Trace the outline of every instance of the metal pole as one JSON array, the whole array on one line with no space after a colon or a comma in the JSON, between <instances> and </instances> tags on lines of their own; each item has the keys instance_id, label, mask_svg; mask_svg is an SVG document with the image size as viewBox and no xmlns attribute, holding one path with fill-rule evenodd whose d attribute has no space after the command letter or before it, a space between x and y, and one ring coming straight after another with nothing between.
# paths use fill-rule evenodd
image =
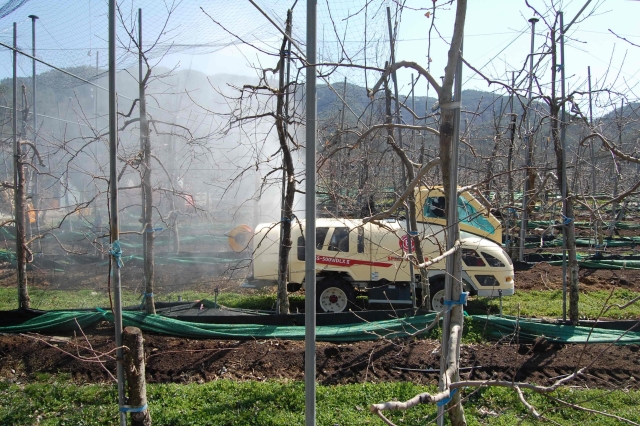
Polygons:
<instances>
[{"instance_id":1,"label":"metal pole","mask_svg":"<svg viewBox=\"0 0 640 426\"><path fill-rule=\"evenodd\" d=\"M528 204L529 178L529 174L532 160L530 155L532 146L530 126L530 112L532 95L533 75L533 61L535 30L535 24L540 20L536 18L532 18L528 20L531 24L531 36L530 59L529 80L528 99L526 115L525 144L525 161L526 165L524 185L522 197L522 208L520 232L519 257L519 261L524 261L525 241L526 233L528 222L528 213L527 208Z\"/></svg>"},{"instance_id":2,"label":"metal pole","mask_svg":"<svg viewBox=\"0 0 640 426\"><path fill-rule=\"evenodd\" d=\"M516 117L513 108L513 101L514 93L512 92L510 96L510 115L511 119L510 126L510 142L507 159L508 181L507 179L509 207L507 212L506 235L506 245L509 256L513 256L513 245L512 236L510 230L515 221L513 215L515 203L514 204L513 183L513 152L515 135ZM512 87L515 87L515 72L512 71Z\"/></svg>"},{"instance_id":3,"label":"metal pole","mask_svg":"<svg viewBox=\"0 0 640 426\"><path fill-rule=\"evenodd\" d=\"M560 46L561 78L561 98L562 102L561 109L561 136L562 157L561 162L562 166L561 189L563 216L563 224L567 217L568 202L567 197L566 155L566 127L565 122L566 118L565 97L565 70L564 45L564 35L563 12L559 12L560 26ZM563 226L563 245L562 260L563 258L562 268L563 272L562 277L563 299L563 320L566 321L566 301L567 279L567 225Z\"/></svg>"},{"instance_id":4,"label":"metal pole","mask_svg":"<svg viewBox=\"0 0 640 426\"><path fill-rule=\"evenodd\" d=\"M109 68L109 138L110 172L109 186L110 192L110 240L112 244L117 243L119 239L118 205L117 168L117 149L118 145L117 122L116 66L116 0L109 0L108 28L109 56L108 60ZM125 382L123 360L123 352L121 294L121 275L117 257L112 260L111 275L114 297L114 313L115 337L117 366L118 398L119 408L126 404L125 396ZM126 413L119 411L120 425L126 426L127 422Z\"/></svg>"},{"instance_id":5,"label":"metal pole","mask_svg":"<svg viewBox=\"0 0 640 426\"><path fill-rule=\"evenodd\" d=\"M392 30L390 8L387 6L387 15L388 27L390 42L391 58L390 65L395 64L395 50L394 35ZM396 109L395 113L396 117L395 121L400 125L402 120L401 121L399 98L396 71L392 71L392 77L394 88L395 103ZM401 163L401 183L400 192L404 192L406 181L405 168L404 163ZM401 150L403 148L402 131L399 127L397 130L398 136L398 144Z\"/></svg>"},{"instance_id":6,"label":"metal pole","mask_svg":"<svg viewBox=\"0 0 640 426\"><path fill-rule=\"evenodd\" d=\"M413 263L409 262L410 282L410 288L413 296L412 299L412 306L415 310L417 306L416 282ZM410 211L407 207L407 228L409 236L409 248L408 253L411 254L413 250L413 240L414 234L417 235L417 232L414 233L411 225ZM412 110L415 114L415 87L414 76L412 72L411 77L411 90ZM411 135L411 150L415 150L415 130L412 130ZM415 127L415 116L413 116L412 123ZM425 295L422 295L423 301Z\"/></svg>"},{"instance_id":7,"label":"metal pole","mask_svg":"<svg viewBox=\"0 0 640 426\"><path fill-rule=\"evenodd\" d=\"M590 143L591 168L592 172L592 192L595 196L597 194L596 187L597 184L596 173L595 157L594 142ZM588 66L588 78L589 100L589 121L590 127L593 127L592 104L592 94L591 77L590 66Z\"/></svg>"},{"instance_id":8,"label":"metal pole","mask_svg":"<svg viewBox=\"0 0 640 426\"><path fill-rule=\"evenodd\" d=\"M94 226L97 234L102 234L102 219L101 210L96 204L94 207ZM96 134L100 133L99 132L98 127L98 92L97 88L93 88L94 94L94 125ZM101 144L97 143L95 150L95 175L97 176L100 170L100 148ZM96 75L98 75L99 65L99 51L96 51ZM96 196L98 191L96 187Z\"/></svg>"},{"instance_id":9,"label":"metal pole","mask_svg":"<svg viewBox=\"0 0 640 426\"><path fill-rule=\"evenodd\" d=\"M20 165L18 138L17 135L18 128L17 119L17 44L17 23L13 22L13 44L14 48L12 58L13 59L12 66L12 130L13 138L12 142L13 154L13 170L14 192L14 214L16 226L16 255L19 256L22 243L18 237L20 232L20 227L24 225L20 219L20 200L18 196L19 180L18 174ZM18 268L18 307L23 308L22 285L21 266L19 263Z\"/></svg>"},{"instance_id":10,"label":"metal pole","mask_svg":"<svg viewBox=\"0 0 640 426\"><path fill-rule=\"evenodd\" d=\"M307 34L306 38L307 46L306 91L306 180L305 188L306 192L305 204L306 214L305 221L306 225L305 268L305 426L315 426L316 422L316 277L315 273L316 255L316 204L315 199L316 187L316 147L317 117L316 56L316 18L317 0L307 0Z\"/></svg>"},{"instance_id":11,"label":"metal pole","mask_svg":"<svg viewBox=\"0 0 640 426\"><path fill-rule=\"evenodd\" d=\"M415 84L414 75L412 72L411 77L411 98L412 110L414 114L415 114ZM411 135L411 150L416 150L415 141L415 130L412 130ZM415 125L415 115L413 115L412 116L412 125L416 126Z\"/></svg>"},{"instance_id":12,"label":"metal pole","mask_svg":"<svg viewBox=\"0 0 640 426\"><path fill-rule=\"evenodd\" d=\"M37 149L37 125L36 102L36 61L32 58L32 103L33 137L33 143L35 148ZM35 215L35 221L34 223L36 234L39 234L39 223L38 212L39 202L38 173L34 171L33 178L33 185L32 202ZM36 20L39 19L37 15L28 15L32 20L32 55L35 59L36 52ZM42 251L40 238L38 240L39 251Z\"/></svg>"},{"instance_id":13,"label":"metal pole","mask_svg":"<svg viewBox=\"0 0 640 426\"><path fill-rule=\"evenodd\" d=\"M571 26L575 23L577 19L586 8L591 2L593 0L587 0L587 1L573 19L567 26L567 27L563 29L563 34L567 32Z\"/></svg>"},{"instance_id":14,"label":"metal pole","mask_svg":"<svg viewBox=\"0 0 640 426\"><path fill-rule=\"evenodd\" d=\"M13 44L14 48L13 53L12 85L13 89L12 100L12 122L13 144L12 142L13 150L13 162L14 168L13 172L14 176L14 191L16 191L18 187L18 170L19 164L18 157L17 116L17 23L13 22ZM18 205L14 206L15 214L17 217ZM16 230L18 225L16 222Z\"/></svg>"},{"instance_id":15,"label":"metal pole","mask_svg":"<svg viewBox=\"0 0 640 426\"><path fill-rule=\"evenodd\" d=\"M96 130L97 133L98 129L98 91L94 88L95 97L94 101L94 126ZM99 51L96 50L96 66L95 64L96 75L98 75L99 67Z\"/></svg>"},{"instance_id":16,"label":"metal pole","mask_svg":"<svg viewBox=\"0 0 640 426\"><path fill-rule=\"evenodd\" d=\"M143 123L145 119L144 102L144 89L142 81L143 79L142 62L142 12L140 7L138 10L138 64L139 68L138 72L139 98L139 108L140 132L139 136L140 154L144 159L145 145L145 139L146 135L144 131L144 125ZM147 171L144 167L144 161L143 159L141 182L140 188L141 190L141 221L145 233L147 232L145 208L146 204L145 200L146 196L144 183L142 182ZM147 252L146 247L146 236L144 233L142 239L142 249L145 264L146 266L146 256ZM146 284L146 275L143 280Z\"/></svg>"},{"instance_id":17,"label":"metal pole","mask_svg":"<svg viewBox=\"0 0 640 426\"><path fill-rule=\"evenodd\" d=\"M609 226L608 235L609 239L613 237L617 220L621 217L622 211L621 209L617 214L617 210L620 205L615 201L612 205L612 220ZM613 158L612 169L613 191L613 195L614 199L618 197L619 175L619 171L614 156ZM618 128L619 132L618 139L618 146L621 147L622 145L622 132L623 128L624 106L624 98L621 102L620 113L620 117L618 121Z\"/></svg>"},{"instance_id":18,"label":"metal pole","mask_svg":"<svg viewBox=\"0 0 640 426\"><path fill-rule=\"evenodd\" d=\"M344 127L345 111L347 106L346 102L347 82L347 78L345 75L343 84L342 101L343 104L341 110L340 124L339 133L339 146L342 146L343 131ZM335 155L337 159L336 170L336 182L343 182L343 178L340 157L344 157L340 154ZM335 189L337 194L335 198L335 213L336 217L340 217L341 213L340 208L340 197L341 193L340 186ZM345 192L345 196L348 196L348 188Z\"/></svg>"}]
</instances>

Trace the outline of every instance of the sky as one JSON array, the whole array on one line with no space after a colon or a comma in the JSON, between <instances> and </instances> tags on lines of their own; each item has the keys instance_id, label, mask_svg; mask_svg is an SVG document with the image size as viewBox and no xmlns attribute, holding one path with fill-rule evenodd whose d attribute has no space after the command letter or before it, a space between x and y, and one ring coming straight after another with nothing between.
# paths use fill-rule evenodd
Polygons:
<instances>
[{"instance_id":1,"label":"sky","mask_svg":"<svg viewBox=\"0 0 640 426\"><path fill-rule=\"evenodd\" d=\"M209 74L224 73L255 76L254 65L274 67L276 59L258 50L277 52L282 37L264 13L280 27L293 0L255 0L257 8L248 1L217 0L213 1L178 0L174 3L149 0L124 0L120 3L124 22L135 31L137 8L143 9L144 40L149 44L163 31L156 51L166 55L154 58L163 66L197 70ZM592 0L567 33L565 56L568 90L586 90L587 67L591 66L592 88L610 87L636 100L640 91L640 48L631 44L640 45L640 26L636 24L640 11L640 0ZM31 21L26 15L37 14L38 56L60 67L95 64L96 52L100 55L100 66L107 66L106 0L67 0L63 3L44 0L27 0L20 8L4 17L0 4L0 42L11 44L11 22L18 22L19 46L28 51L31 46ZM524 68L530 48L530 23L526 21L535 15L523 0L468 1L463 56L475 67L493 79L510 80L512 71ZM362 64L366 52L368 64L382 66L389 57L389 41L385 7L390 6L392 21L396 21L399 0L369 3L369 8L363 9L364 0L318 0L318 30L319 60L338 61L342 58L339 39L343 40L345 55ZM449 42L453 29L455 6L438 0L435 15L425 16L430 0L405 0L397 31L396 60L415 60L437 77L443 75ZM324 81L341 82L345 76L351 83L371 86L379 74L350 69L339 69ZM303 48L305 38L306 0L299 0L294 9L294 36ZM555 1L555 9L564 11L566 26L589 0ZM463 71L463 89L500 90L495 85L490 87L467 67ZM535 51L540 52L550 30L542 18L536 26ZM8 49L0 49L0 77L11 76L11 59ZM554 20L547 1L529 0L547 22ZM408 94L411 84L411 71L399 71L400 94ZM551 63L544 59L535 73L543 85ZM19 61L19 72L27 75L32 71L27 59ZM137 59L130 55L118 63L121 68L134 65ZM416 85L416 95L427 95L427 87L423 80ZM431 51L428 60L429 32L432 22ZM127 42L127 35L119 28L120 41ZM239 44L239 38L249 42L251 46ZM518 85L525 87L525 73ZM38 65L38 73L47 69L44 65ZM163 25L170 10L169 25Z\"/></svg>"},{"instance_id":2,"label":"sky","mask_svg":"<svg viewBox=\"0 0 640 426\"><path fill-rule=\"evenodd\" d=\"M565 27L577 17L565 35L565 67L567 79L567 91L587 91L588 71L590 66L592 89L611 88L625 94L631 99L637 99L640 94L640 25L636 24L640 12L640 1L628 0L592 0L582 13L577 15L588 0L570 0L556 3L556 9L564 12ZM549 26L544 21L552 24L554 19L547 2L532 0L528 2L538 11L538 15L522 1L515 0L468 1L463 57L487 76L504 81L510 80L512 71L528 70L527 56L531 45L531 24L527 21L534 16L540 19L535 28L534 50L539 53L550 36ZM431 2L407 0L398 28L396 60L412 60L428 68L436 78L443 75L447 58L448 44L453 31L455 8L447 6L437 9L431 41L430 64L427 57L429 29L434 18L425 16L425 11L410 10ZM218 70L254 74L249 64L260 62L273 66L275 61L251 48L232 46L210 55L197 56L175 55L181 58L183 64L210 73ZM484 79L465 67L463 71L463 89L500 90L494 85L489 87ZM363 73L346 70L330 77L328 81L341 82L345 75L350 81L364 86ZM322 41L330 38L331 26L324 15L318 24L321 54L327 49ZM550 62L547 57L535 71L542 84L548 83ZM398 76L401 93L408 93L411 85L411 71L401 71ZM345 46L363 36L360 28L344 31ZM386 14L379 14L378 19L383 24L376 30L385 36L382 44L388 43ZM427 87L423 80L416 86L416 95L427 95ZM526 72L516 84L526 88ZM279 43L279 37L273 37L274 42L261 44L275 46ZM320 2L318 6L320 16L327 3ZM608 104L609 98L600 97L600 105ZM371 86L376 74L370 74L367 83ZM327 59L337 60L336 55L326 55ZM260 17L265 25L270 25L266 18ZM397 3L391 1L390 5L393 11ZM587 102L585 95L580 103ZM615 103L619 97L613 96Z\"/></svg>"}]
</instances>

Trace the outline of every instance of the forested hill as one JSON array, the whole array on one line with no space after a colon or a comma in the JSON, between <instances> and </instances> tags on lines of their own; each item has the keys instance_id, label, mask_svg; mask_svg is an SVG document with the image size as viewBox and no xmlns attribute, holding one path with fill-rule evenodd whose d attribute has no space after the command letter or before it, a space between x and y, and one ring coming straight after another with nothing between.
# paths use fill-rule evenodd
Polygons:
<instances>
[{"instance_id":1,"label":"forested hill","mask_svg":"<svg viewBox=\"0 0 640 426\"><path fill-rule=\"evenodd\" d=\"M477 121L481 123L492 120L494 115L500 115L500 111L509 112L509 97L497 95L493 93L475 90L462 90L462 103L463 109L471 113L478 113ZM344 89L343 83L337 83L330 87L326 84L318 85L318 113L321 120L327 119L343 107L338 95L342 96ZM356 121L352 113L360 116L370 103L366 89L361 86L347 83L345 98L349 106L345 119L348 123ZM436 97L415 96L415 112L418 117L424 117L427 110L430 115L437 110ZM374 97L380 100L378 109L384 109L384 91L379 91ZM403 109L402 114L405 123L412 123L413 118L407 110ZM405 95L399 94L400 100L410 108L413 101ZM514 104L514 111L521 114L522 109L517 100ZM391 108L395 111L395 102Z\"/></svg>"},{"instance_id":2,"label":"forested hill","mask_svg":"<svg viewBox=\"0 0 640 426\"><path fill-rule=\"evenodd\" d=\"M93 105L93 91L90 86L70 76L55 71L43 72L37 76L38 90L38 113L48 115L57 115L61 105L71 98L85 106ZM463 90L462 95L463 111L467 112L462 119L473 120L474 126L493 127L494 117L510 112L509 97L489 92L474 90ZM201 87L195 89L201 98L216 97L215 89L219 86L230 89L229 85L240 86L246 83L256 83L256 78L227 74L219 74L208 76L195 70L179 70L160 80L166 80L168 84L182 84L186 81L199 82ZM337 82L330 87L324 83L317 86L319 120L329 128L336 125L343 104L337 94L341 96L345 89L342 82ZM354 126L357 116L366 122L369 116L362 114L371 103L365 87L347 83L345 97L348 107L345 113L346 124ZM91 80L104 87L106 86L106 70L96 70L90 67L77 67L66 70L77 76ZM418 117L425 117L425 110L430 114L437 112L436 97L415 96L415 112ZM11 95L12 79L6 78L0 81L0 101L6 108L11 105ZM137 88L132 77L118 79L118 90L134 98ZM374 121L379 121L384 112L384 91L379 91L375 96L375 101L373 105ZM31 77L20 77L19 86L25 85L28 99L30 99ZM405 123L413 123L413 118L408 110L402 109L402 117ZM632 104L624 107L624 115L635 114L638 106ZM522 116L522 104L517 99L514 103L514 112ZM410 107L413 101L404 94L400 94L400 101ZM612 111L600 118L606 121L614 119L618 111ZM184 87L171 88L170 93L184 93ZM536 109L541 112L549 109L544 105L537 105ZM155 74L162 74L169 70L157 69ZM127 76L137 75L137 71L133 70ZM101 95L101 104L106 100L106 96ZM106 111L106 105L101 105L100 110ZM504 117L500 127L505 126ZM391 108L395 111L395 103Z\"/></svg>"}]
</instances>

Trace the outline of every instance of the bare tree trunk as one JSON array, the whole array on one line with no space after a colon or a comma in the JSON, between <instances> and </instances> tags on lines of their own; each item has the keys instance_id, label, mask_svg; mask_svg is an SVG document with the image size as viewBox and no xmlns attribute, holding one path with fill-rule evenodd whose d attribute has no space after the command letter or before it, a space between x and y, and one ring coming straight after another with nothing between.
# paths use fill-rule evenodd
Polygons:
<instances>
[{"instance_id":1,"label":"bare tree trunk","mask_svg":"<svg viewBox=\"0 0 640 426\"><path fill-rule=\"evenodd\" d=\"M507 161L507 169L508 173L507 178L508 206L506 213L506 218L505 222L506 226L506 236L507 252L512 258L514 255L513 245L511 233L511 228L514 216L512 213L515 206L513 183L513 154L516 123L516 114L513 113L513 94L510 100L511 104L510 109L511 109L510 136ZM512 73L512 85L514 85L514 78Z\"/></svg>"},{"instance_id":2,"label":"bare tree trunk","mask_svg":"<svg viewBox=\"0 0 640 426\"><path fill-rule=\"evenodd\" d=\"M153 193L151 183L151 171L150 164L151 157L150 140L147 126L146 133L146 138L144 154L143 179L142 186L145 194L144 201L145 205L144 210L144 239L145 241L144 262L145 292L144 297L146 314L156 314L155 308L153 291L154 285L154 247L155 233L153 227L153 218L152 214L153 210Z\"/></svg>"},{"instance_id":3,"label":"bare tree trunk","mask_svg":"<svg viewBox=\"0 0 640 426\"><path fill-rule=\"evenodd\" d=\"M286 174L286 184L283 214L281 222L282 232L281 250L279 251L278 268L278 288L277 292L279 311L280 315L289 313L289 302L287 290L288 273L288 259L290 250L292 246L291 233L292 220L293 216L292 208L295 195L295 172L292 155L287 142L288 133L287 128L288 123L285 122L285 108L289 108L285 103L285 91L289 89L285 86L284 77L286 54L285 50L288 39L284 36L280 51L279 72L279 87L277 97L276 126L283 157L283 167ZM290 9L287 13L286 30L287 35L291 33L291 22L292 14ZM311 146L306 148L313 149Z\"/></svg>"},{"instance_id":4,"label":"bare tree trunk","mask_svg":"<svg viewBox=\"0 0 640 426\"><path fill-rule=\"evenodd\" d=\"M567 187L566 200L566 210L563 214L563 225L565 229L565 242L567 251L569 272L570 302L570 320L572 324L577 325L579 320L579 290L577 254L575 235L575 224L572 197ZM567 176L564 176L563 169L564 154L562 144L560 138L560 123L558 115L561 107L561 103L567 101L564 99L558 100L556 97L556 87L557 59L555 29L551 29L552 51L550 117L551 133L554 145L554 150L556 157L556 170L558 177L558 187L562 193L562 181L566 182Z\"/></svg>"},{"instance_id":5,"label":"bare tree trunk","mask_svg":"<svg viewBox=\"0 0 640 426\"><path fill-rule=\"evenodd\" d=\"M395 141L393 137L393 124L391 112L391 91L388 87L387 81L384 83L385 93L385 122L387 125L387 143L397 155L399 157L402 169L406 171L406 178L410 183L415 177L415 172L412 164L406 153ZM417 215L415 197L415 191L407 197L408 213L407 223L409 224L409 229L414 231L418 229L417 222ZM415 252L416 259L419 264L425 263L419 235L412 236L412 248ZM422 288L424 293L422 297L427 307L430 307L429 286L426 269L421 268ZM400 186L401 190L406 187L406 182L401 182Z\"/></svg>"},{"instance_id":6,"label":"bare tree trunk","mask_svg":"<svg viewBox=\"0 0 640 426\"><path fill-rule=\"evenodd\" d=\"M171 193L169 198L170 200L170 205L169 224L171 231L172 248L174 253L179 254L180 252L179 223L178 225L178 214L175 201L176 197L175 193ZM169 176L171 189L175 192L175 180L172 172L175 170L175 138L172 134L169 145L170 150L169 168L171 172ZM207 209L208 207L208 193L207 195Z\"/></svg>"},{"instance_id":7,"label":"bare tree trunk","mask_svg":"<svg viewBox=\"0 0 640 426\"><path fill-rule=\"evenodd\" d=\"M149 124L147 119L146 110L145 87L148 78L145 78L140 81L140 127L142 155L142 174L141 178L142 198L143 207L142 211L143 235L144 282L145 290L143 297L143 301L145 308L145 312L149 314L156 314L153 291L154 283L154 243L155 235L153 227L153 193L151 181L151 145L149 133Z\"/></svg>"},{"instance_id":8,"label":"bare tree trunk","mask_svg":"<svg viewBox=\"0 0 640 426\"><path fill-rule=\"evenodd\" d=\"M19 298L19 308L30 308L30 298L28 293L26 265L27 265L27 244L26 235L25 194L25 180L24 165L22 151L19 139L15 146L16 154L14 162L15 171L15 189L14 193L15 213L16 241L17 274Z\"/></svg>"},{"instance_id":9,"label":"bare tree trunk","mask_svg":"<svg viewBox=\"0 0 640 426\"><path fill-rule=\"evenodd\" d=\"M461 102L459 98L453 99L453 83L460 57L466 13L466 0L458 0L457 5L455 25L445 70L445 76L439 96L439 101L441 108L441 117L439 145L444 194L450 194L452 187L449 165L452 160L452 155L458 155L451 150L453 142L456 115L453 108L448 106L452 101ZM453 305L449 315L449 321L444 320L443 335L443 346L441 352L441 361L440 388L447 388L448 384L459 381L459 361L461 338L463 327L463 310L461 305ZM446 293L454 300L458 300L463 290L461 278L462 262L459 250L447 259L447 263L453 262L452 268L446 268L453 273L451 289L446 289ZM447 406L450 421L453 426L462 426L467 424L461 402L460 393L455 393ZM446 196L446 208L448 212L450 203L457 205L457 200ZM459 229L456 225L453 229L455 240L460 240ZM449 232L452 232L451 223L448 219ZM453 371L452 376L447 376L447 371Z\"/></svg>"},{"instance_id":10,"label":"bare tree trunk","mask_svg":"<svg viewBox=\"0 0 640 426\"><path fill-rule=\"evenodd\" d=\"M16 239L17 277L19 304L19 308L30 308L30 298L28 293L26 268L27 260L27 249L25 219L25 187L24 164L20 139L18 135L17 114L17 82L16 75L17 53L14 49L13 58L14 73L13 76L13 109L14 113L12 118L14 166L14 206L15 217ZM15 32L16 24L14 24L14 46L15 44Z\"/></svg>"},{"instance_id":11,"label":"bare tree trunk","mask_svg":"<svg viewBox=\"0 0 640 426\"><path fill-rule=\"evenodd\" d=\"M32 237L32 232L30 218L30 211L27 199L29 193L31 177L31 170L27 169L28 170L23 170L24 174L24 191L25 201L24 205L25 211L25 230L26 238L30 240ZM26 125L29 113L29 107L27 97L25 84L21 84L22 100L22 113L20 138L26 138Z\"/></svg>"},{"instance_id":12,"label":"bare tree trunk","mask_svg":"<svg viewBox=\"0 0 640 426\"><path fill-rule=\"evenodd\" d=\"M123 344L127 348L124 358L125 371L127 380L129 399L129 406L140 411L138 412L131 411L131 422L132 426L149 426L152 424L150 414L147 405L146 385L145 374L145 360L143 342L144 342L142 333L140 329L136 327L125 327L123 334Z\"/></svg>"},{"instance_id":13,"label":"bare tree trunk","mask_svg":"<svg viewBox=\"0 0 640 426\"><path fill-rule=\"evenodd\" d=\"M501 134L500 129L503 112L503 101L501 100L498 118L493 110L494 128L495 133L494 140L494 145L490 156L487 161L487 168L485 178L485 186L486 196L489 197L492 186L492 179L494 168L495 160L498 154L501 138Z\"/></svg>"}]
</instances>

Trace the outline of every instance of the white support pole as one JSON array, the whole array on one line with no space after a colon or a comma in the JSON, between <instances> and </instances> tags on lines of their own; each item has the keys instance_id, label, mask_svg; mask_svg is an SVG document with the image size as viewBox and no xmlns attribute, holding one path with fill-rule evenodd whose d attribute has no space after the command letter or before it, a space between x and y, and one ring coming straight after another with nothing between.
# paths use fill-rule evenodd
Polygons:
<instances>
[{"instance_id":1,"label":"white support pole","mask_svg":"<svg viewBox=\"0 0 640 426\"><path fill-rule=\"evenodd\" d=\"M33 142L35 149L37 149L37 125L36 102L36 60L32 58L32 103L31 108L32 112ZM40 233L39 228L39 200L38 173L36 170L33 174L32 201L35 217L34 227L37 235ZM36 51L36 20L39 19L37 15L31 15L27 16L32 20L32 55L35 59ZM38 242L39 251L42 251L40 238ZM32 235L29 236L31 239Z\"/></svg>"},{"instance_id":2,"label":"white support pole","mask_svg":"<svg viewBox=\"0 0 640 426\"><path fill-rule=\"evenodd\" d=\"M307 0L307 59L308 65L306 69L306 190L305 205L306 212L305 225L306 234L305 239L305 426L315 426L316 422L316 279L315 271L316 257L315 251L316 247L316 201L315 197L316 189L316 141L317 121L316 76L316 0Z\"/></svg>"},{"instance_id":3,"label":"white support pole","mask_svg":"<svg viewBox=\"0 0 640 426\"><path fill-rule=\"evenodd\" d=\"M528 99L526 113L525 146L525 177L522 196L522 208L520 230L519 253L519 261L524 261L525 241L528 222L528 193L531 188L529 188L529 176L532 160L531 156L533 140L531 140L532 133L530 130L530 123L533 77L533 60L535 32L535 24L540 20L536 18L532 18L528 20L531 24L531 42L530 53L529 76L529 80Z\"/></svg>"}]
</instances>

